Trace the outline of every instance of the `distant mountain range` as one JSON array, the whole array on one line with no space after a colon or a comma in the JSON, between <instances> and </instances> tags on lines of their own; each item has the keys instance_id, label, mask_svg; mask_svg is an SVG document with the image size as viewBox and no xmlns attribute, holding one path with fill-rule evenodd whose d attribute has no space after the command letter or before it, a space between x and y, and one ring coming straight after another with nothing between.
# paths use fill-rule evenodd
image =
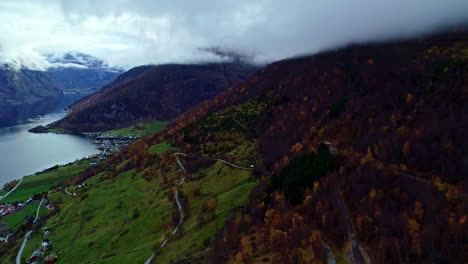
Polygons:
<instances>
[{"instance_id":1,"label":"distant mountain range","mask_svg":"<svg viewBox=\"0 0 468 264\"><path fill-rule=\"evenodd\" d=\"M58 86L43 73L45 72L25 69L15 69L8 65L0 66L0 104L8 104L27 103L34 102L47 97L57 97L62 95L62 92Z\"/></svg>"},{"instance_id":2,"label":"distant mountain range","mask_svg":"<svg viewBox=\"0 0 468 264\"><path fill-rule=\"evenodd\" d=\"M58 85L63 92L67 94L73 94L92 93L112 81L123 72L123 69L109 66L105 61L93 56L78 52L69 52L61 54L57 53L51 54L46 54L47 60L51 65L45 73L45 75Z\"/></svg>"},{"instance_id":3,"label":"distant mountain range","mask_svg":"<svg viewBox=\"0 0 468 264\"><path fill-rule=\"evenodd\" d=\"M45 54L48 66L46 71L39 70L26 60L21 59L13 60L9 63L0 66L0 104L31 103L49 97L57 97L63 94L89 94L104 86L115 79L124 70L120 68L110 67L106 62L96 57L78 52L66 52L68 53Z\"/></svg>"},{"instance_id":4,"label":"distant mountain range","mask_svg":"<svg viewBox=\"0 0 468 264\"><path fill-rule=\"evenodd\" d=\"M249 77L257 68L250 65L239 63L211 63L200 65L191 65L173 64L154 66L142 66L134 68L121 75L114 81L105 87L71 106L71 112L67 117L56 124L64 129L75 132L107 130L126 126L132 124L140 119L163 120L171 120L197 104L209 99Z\"/></svg>"}]
</instances>

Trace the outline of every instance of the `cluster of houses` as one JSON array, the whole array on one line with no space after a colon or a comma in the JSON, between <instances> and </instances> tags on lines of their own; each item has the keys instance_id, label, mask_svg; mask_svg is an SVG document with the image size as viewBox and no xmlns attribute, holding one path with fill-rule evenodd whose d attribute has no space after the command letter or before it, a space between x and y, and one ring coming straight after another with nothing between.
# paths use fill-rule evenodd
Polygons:
<instances>
[{"instance_id":1,"label":"cluster of houses","mask_svg":"<svg viewBox=\"0 0 468 264\"><path fill-rule=\"evenodd\" d=\"M127 135L105 134L99 133L97 134L88 134L94 137L93 144L97 145L98 149L101 150L101 154L99 156L101 161L105 159L109 155L115 152L117 152L124 148L129 146L133 142L137 139L143 136L138 134L132 135Z\"/></svg>"},{"instance_id":2,"label":"cluster of houses","mask_svg":"<svg viewBox=\"0 0 468 264\"><path fill-rule=\"evenodd\" d=\"M24 203L16 202L14 203L0 204L0 216L4 216L9 214L13 211L24 206L26 204L32 200L33 199L29 200L28 198L28 201Z\"/></svg>"},{"instance_id":3,"label":"cluster of houses","mask_svg":"<svg viewBox=\"0 0 468 264\"><path fill-rule=\"evenodd\" d=\"M28 200L23 203L19 202L9 203L4 204L0 204L0 216L4 216L9 214L13 211L20 208L24 207L26 204L30 203L33 199L31 196ZM44 203L45 207L49 210L51 210L55 209L55 206L49 201L45 201Z\"/></svg>"},{"instance_id":4,"label":"cluster of houses","mask_svg":"<svg viewBox=\"0 0 468 264\"><path fill-rule=\"evenodd\" d=\"M23 203L17 202L9 204L0 204L0 216L4 216L9 214L13 211L24 206L29 203L34 199L32 197ZM12 231L5 234L0 234L0 242L8 242L8 240L11 236L15 234L15 233L16 232ZM49 210L53 210L56 208L55 207L50 201L46 200L42 204Z\"/></svg>"},{"instance_id":5,"label":"cluster of houses","mask_svg":"<svg viewBox=\"0 0 468 264\"><path fill-rule=\"evenodd\" d=\"M58 258L57 254L51 253L49 255L45 256L46 252L52 249L53 242L52 241L48 239L48 237L51 231L49 228L45 227L46 228L42 228L43 234L43 241L41 242L41 246L33 252L28 261L29 264L40 264L38 263L52 264L56 262Z\"/></svg>"}]
</instances>

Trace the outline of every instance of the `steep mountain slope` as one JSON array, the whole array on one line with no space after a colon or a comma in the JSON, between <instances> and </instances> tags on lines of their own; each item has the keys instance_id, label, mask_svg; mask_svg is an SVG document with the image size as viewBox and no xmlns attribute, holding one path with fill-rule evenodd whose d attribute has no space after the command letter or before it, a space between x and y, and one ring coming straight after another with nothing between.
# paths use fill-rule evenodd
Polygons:
<instances>
[{"instance_id":1,"label":"steep mountain slope","mask_svg":"<svg viewBox=\"0 0 468 264\"><path fill-rule=\"evenodd\" d=\"M287 263L306 261L324 261L326 254L321 242L323 238L335 248L352 244L351 226L373 262L462 262L466 260L467 218L467 148L468 54L468 33L464 31L421 40L355 46L310 57L283 61L271 65L245 82L184 114L167 127L175 146L190 143L189 151L204 152L203 144L210 138L216 138L199 120L229 105L242 103L253 97L267 97L270 103L260 123L251 132L251 137L259 137L258 149L263 155L263 165L257 168L260 175L273 177L271 182L265 182L267 207L258 201L252 201L251 216L264 212L264 218L239 220L228 227L215 244L215 260L222 261L227 253L233 258L246 260L260 260L261 256ZM314 164L316 158L307 155L323 142L330 142L336 151L335 172L328 175L310 172L308 162ZM233 128L239 117L225 114L222 120L212 119L215 127ZM349 258L365 258L362 256L353 256L356 248L347 246ZM298 172L285 167L295 160ZM241 237L231 235L249 230ZM245 228L245 222L250 223L251 229ZM272 193L281 190L284 196ZM350 219L343 207L350 211ZM298 207L285 202L285 198ZM323 171L318 164L315 170Z\"/></svg>"},{"instance_id":2,"label":"steep mountain slope","mask_svg":"<svg viewBox=\"0 0 468 264\"><path fill-rule=\"evenodd\" d=\"M40 99L48 97L55 97L63 95L60 90L43 72L25 69L14 69L5 64L4 66L0 67L0 104L9 103L28 103L40 100Z\"/></svg>"},{"instance_id":3,"label":"steep mountain slope","mask_svg":"<svg viewBox=\"0 0 468 264\"><path fill-rule=\"evenodd\" d=\"M111 82L123 72L123 69L109 67L107 63L100 59L93 56L77 52L69 52L62 54L46 54L47 61L53 66L43 73L50 78L54 83L58 85L63 92L69 94L75 94L90 93L95 91Z\"/></svg>"},{"instance_id":4,"label":"steep mountain slope","mask_svg":"<svg viewBox=\"0 0 468 264\"><path fill-rule=\"evenodd\" d=\"M87 97L71 106L71 114L55 125L71 131L95 131L118 128L130 125L139 119L171 120L191 107L214 96L248 77L255 70L254 66L231 63L217 63L201 65L177 65L143 66L135 68L123 74L113 82L99 91Z\"/></svg>"},{"instance_id":5,"label":"steep mountain slope","mask_svg":"<svg viewBox=\"0 0 468 264\"><path fill-rule=\"evenodd\" d=\"M183 113L162 131L138 140L128 149L89 169L63 187L86 182L78 197L69 197L60 192L49 196L61 209L42 223L54 230L50 236L57 251L65 250L60 262L127 263L142 263L154 252L153 263L328 263L333 258L338 262L361 263L464 263L467 258L468 223L467 170L468 67L467 32L457 32L418 40L353 46L308 57L286 60L272 64L243 82ZM41 239L36 235L26 252L30 254ZM18 244L11 246L7 258L14 257ZM254 164L255 172L242 169Z\"/></svg>"},{"instance_id":6,"label":"steep mountain slope","mask_svg":"<svg viewBox=\"0 0 468 264\"><path fill-rule=\"evenodd\" d=\"M223 261L226 255L246 260L277 259L284 263L309 260L324 261L327 253L321 241L331 244L338 259L344 246L348 258L363 259L366 254L357 257L349 235L351 227L372 262L417 262L438 261L461 262L468 257L463 252L467 235L467 189L467 138L468 66L467 31L412 41L354 46L309 57L282 61L271 65L239 85L183 114L168 126L165 134L149 139L148 145L166 140L188 152L204 156L222 155L231 151L222 142L219 132L243 131L250 138L258 138L258 150L264 157L257 167L258 175L273 178L262 183L254 197L262 197L264 190L267 194L262 204L262 198L252 198L249 217L236 219L213 245L215 262ZM313 165L316 158L307 155L323 142L330 142L336 150L334 161L334 172L325 177L319 165ZM267 103L260 121L236 110L253 98ZM296 172L286 168L290 161L298 167ZM279 195L273 191L281 191L285 196ZM245 230L244 236L235 235Z\"/></svg>"}]
</instances>

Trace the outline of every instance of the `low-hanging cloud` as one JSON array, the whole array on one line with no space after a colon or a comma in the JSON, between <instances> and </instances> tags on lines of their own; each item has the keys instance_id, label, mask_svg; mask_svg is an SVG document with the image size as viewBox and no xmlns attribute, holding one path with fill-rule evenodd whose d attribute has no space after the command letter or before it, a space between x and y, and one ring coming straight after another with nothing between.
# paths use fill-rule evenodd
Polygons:
<instances>
[{"instance_id":1,"label":"low-hanging cloud","mask_svg":"<svg viewBox=\"0 0 468 264\"><path fill-rule=\"evenodd\" d=\"M423 34L442 27L468 22L468 1L464 0L352 0L297 0L291 1L269 0L225 0L209 1L205 0L189 1L176 0L168 1L142 0L82 0L78 1L56 0L18 0L0 2L0 62L20 61L25 65L33 65L38 68L45 68L49 66L41 54L74 50L91 54L105 59L112 65L124 65L131 66L150 63L191 62L225 59L223 54L247 54L258 62L268 62L293 56L313 53L326 49L354 42L363 42Z\"/></svg>"}]
</instances>

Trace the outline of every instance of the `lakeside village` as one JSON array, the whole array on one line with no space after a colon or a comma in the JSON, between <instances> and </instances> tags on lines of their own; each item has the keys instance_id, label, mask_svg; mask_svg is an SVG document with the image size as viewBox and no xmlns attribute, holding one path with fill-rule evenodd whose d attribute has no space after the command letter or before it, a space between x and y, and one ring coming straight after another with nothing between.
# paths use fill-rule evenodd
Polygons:
<instances>
[{"instance_id":1,"label":"lakeside village","mask_svg":"<svg viewBox=\"0 0 468 264\"><path fill-rule=\"evenodd\" d=\"M107 133L94 132L96 133L84 133L82 134L93 139L92 143L96 145L101 152L100 156L101 160L105 158L112 153L117 152L124 148L128 147L131 143L143 136L139 134L129 135L105 134Z\"/></svg>"},{"instance_id":2,"label":"lakeside village","mask_svg":"<svg viewBox=\"0 0 468 264\"><path fill-rule=\"evenodd\" d=\"M26 240L31 238L32 233L37 233L42 236L40 245L31 255L27 260L26 263L31 264L37 264L41 263L50 264L55 263L63 252L64 251L58 252L53 251L53 241L49 240L49 234L51 233L51 229L47 227L43 227L41 221L39 212L43 208L47 209L47 215L55 212L56 206L46 197L50 194L59 190L55 188L46 192L36 193L23 202L12 202L0 204L0 222L2 217L19 213L27 207L37 205L38 207L34 211L35 217L31 215L26 216L22 222L14 226L10 226L10 230L6 230L4 226L0 226L0 243L6 243L11 239L17 239L15 235L21 230L25 231L29 229L30 231L26 233ZM57 170L62 166L57 165L50 168L46 169L31 176L26 177L19 181L15 181L5 184L4 191L10 189L6 194L0 197L0 199L7 198L25 179L45 173ZM93 155L74 162L63 165L64 166L84 166L77 164L81 161L89 160L89 165L92 165L99 155ZM81 184L74 187L70 192L67 186L64 190L65 193L74 197L78 196L77 189L85 187L85 184Z\"/></svg>"},{"instance_id":3,"label":"lakeside village","mask_svg":"<svg viewBox=\"0 0 468 264\"><path fill-rule=\"evenodd\" d=\"M34 231L42 234L43 238L41 245L30 257L27 263L40 263L37 261L45 260L45 263L54 263L57 259L57 254L53 253L46 255L47 251L50 251L53 243L47 238L51 231L46 227L41 227L37 217L41 206L45 207L49 212L55 210L55 205L45 198L43 198L48 196L44 193L39 193L30 197L25 201L20 201L4 203L0 202L0 222L2 217L18 213L22 211L27 206L34 203L39 203L35 220L33 216L27 216L24 222L32 224ZM91 155L82 159L63 165L56 165L52 167L36 173L27 177L33 177L50 171L57 170L61 167L73 165L78 166L79 161L88 160L90 167L103 160L113 153L117 152L124 148L128 147L132 142L141 137L141 135L121 135L98 133L86 133L85 136L92 138L92 143L96 145L100 153L95 155ZM15 230L5 230L5 227L0 226L0 243L5 243L17 233ZM15 186L21 184L22 180L16 180L5 184L2 191L8 192L4 196L0 196L0 199L6 198L9 193L15 191ZM76 189L84 187L84 185L75 186L73 190L64 189L65 193L72 196L77 196ZM48 195L53 190L48 190Z\"/></svg>"},{"instance_id":4,"label":"lakeside village","mask_svg":"<svg viewBox=\"0 0 468 264\"><path fill-rule=\"evenodd\" d=\"M141 135L121 135L98 133L86 133L85 135L93 138L92 144L93 142L101 152L98 154L89 156L84 158L86 160L90 160L89 166L97 165L97 160L101 161L103 160L113 153L117 152L124 148L129 146L132 142L141 137ZM10 203L0 203L0 217L7 215L18 209L22 208L31 202L40 198L34 196L23 202L19 201ZM28 177L32 177L47 172L58 169L65 166L76 165L79 160L63 165L56 165L50 168L45 169ZM48 201L44 201L44 205L48 210L53 210L54 206ZM11 187L11 183L6 183L2 191L7 191ZM76 196L77 194L71 193L67 190L64 191L70 195ZM5 237L0 236L0 242L5 242ZM4 197L0 197L0 199Z\"/></svg>"}]
</instances>

